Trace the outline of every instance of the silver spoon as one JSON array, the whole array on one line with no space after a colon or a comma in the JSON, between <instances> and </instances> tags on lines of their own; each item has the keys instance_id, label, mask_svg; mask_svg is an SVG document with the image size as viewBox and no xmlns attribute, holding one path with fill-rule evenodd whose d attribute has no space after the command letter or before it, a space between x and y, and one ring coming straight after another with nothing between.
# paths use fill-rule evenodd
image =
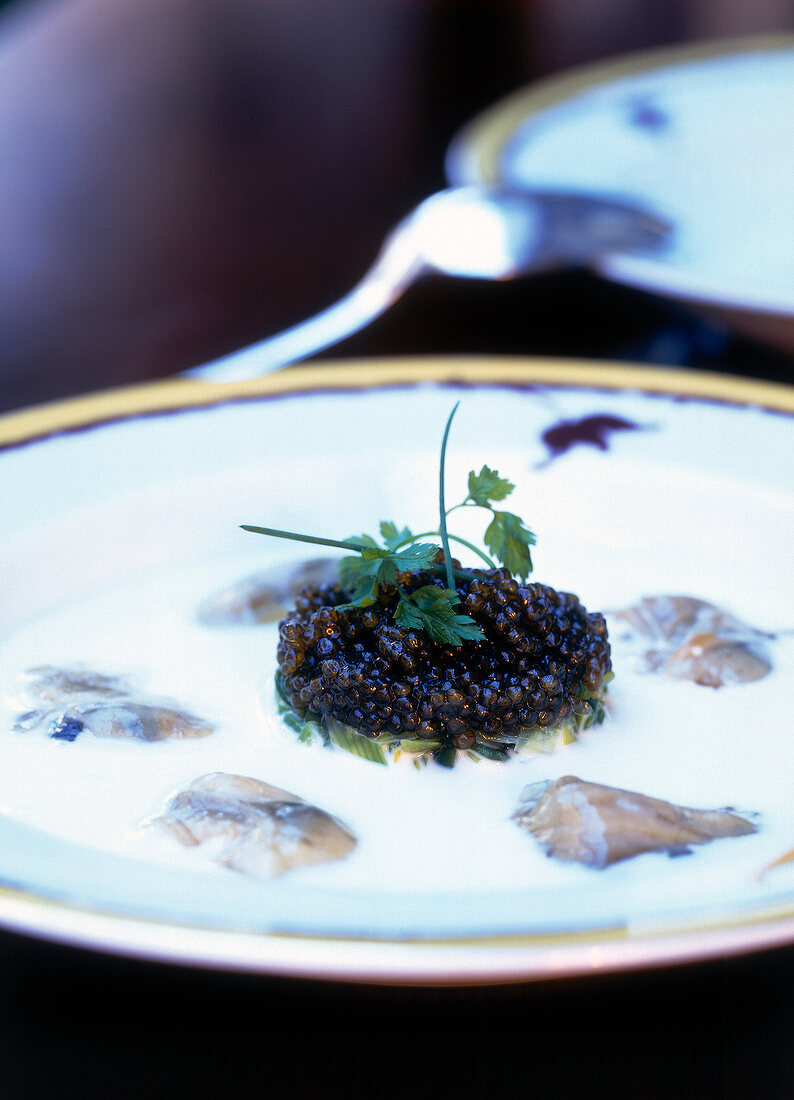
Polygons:
<instances>
[{"instance_id":1,"label":"silver spoon","mask_svg":"<svg viewBox=\"0 0 794 1100\"><path fill-rule=\"evenodd\" d=\"M388 235L376 260L360 282L341 300L298 325L202 366L181 373L186 376L222 383L255 378L307 357L357 332L386 310L417 279L428 272L481 279L506 279L560 267L589 265L606 252L646 252L658 249L668 240L670 227L660 218L628 202L571 193L531 192L503 187L471 185L441 190L422 202Z\"/></svg>"}]
</instances>

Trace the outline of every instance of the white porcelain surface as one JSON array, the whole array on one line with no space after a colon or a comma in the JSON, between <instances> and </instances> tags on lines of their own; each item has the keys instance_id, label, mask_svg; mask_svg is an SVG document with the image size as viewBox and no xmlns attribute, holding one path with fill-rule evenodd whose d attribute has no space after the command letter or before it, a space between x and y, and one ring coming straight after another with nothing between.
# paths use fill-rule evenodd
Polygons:
<instances>
[{"instance_id":1,"label":"white porcelain surface","mask_svg":"<svg viewBox=\"0 0 794 1100\"><path fill-rule=\"evenodd\" d=\"M765 939L787 938L786 921L794 921L794 865L757 879L758 870L794 844L793 757L787 701L794 690L794 636L783 634L773 643L775 670L765 681L719 690L643 675L615 622L612 719L561 750L504 765L464 760L456 769L375 766L334 750L301 746L276 715L272 691L276 627L210 629L196 621L197 604L210 592L261 567L303 557L301 547L241 532L243 522L338 536L375 531L381 518L423 529L434 525L437 458L443 421L460 398L447 458L447 503L465 494L466 472L487 462L518 485L510 504L537 533L536 579L577 593L590 609L609 609L661 592L687 593L717 602L764 630L792 631L790 540L793 512L790 414L743 404L644 392L640 371L626 389L556 383L551 369L542 385L417 385L268 396L266 386L246 399L119 419L0 450L0 574L7 580L0 615L0 920L10 926L102 947L211 965L395 980L543 976L753 946L762 922L782 919ZM176 787L214 769L248 774L293 791L347 821L360 839L354 855L340 863L302 869L272 883L247 879L139 828ZM756 817L757 834L706 845L687 857L644 856L599 872L550 860L509 820L525 783L571 773L696 807L733 806ZM159 744L105 742L85 736L70 744L12 731L16 677L28 666L82 663L133 677L146 690L170 696L219 726L207 739ZM557 423L596 414L620 417L637 427L610 434L606 449L580 443L553 458L542 434ZM474 518L464 533L479 540L485 525ZM705 928L696 947L686 938Z\"/></svg>"}]
</instances>

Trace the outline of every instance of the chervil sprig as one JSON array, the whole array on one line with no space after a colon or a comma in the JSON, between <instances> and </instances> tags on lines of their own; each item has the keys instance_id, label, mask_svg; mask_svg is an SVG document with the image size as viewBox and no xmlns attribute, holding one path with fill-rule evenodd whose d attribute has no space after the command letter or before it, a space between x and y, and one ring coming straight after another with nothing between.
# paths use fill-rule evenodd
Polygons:
<instances>
[{"instance_id":1,"label":"chervil sprig","mask_svg":"<svg viewBox=\"0 0 794 1100\"><path fill-rule=\"evenodd\" d=\"M499 475L498 471L490 469L487 465L483 465L479 473L470 470L468 477L468 494L458 507L481 507L490 510L492 519L484 534L484 541L490 553L515 576L525 580L533 570L530 549L537 542L533 532L526 527L520 517L512 512L494 509L493 503L502 501L514 491L515 485Z\"/></svg>"},{"instance_id":2,"label":"chervil sprig","mask_svg":"<svg viewBox=\"0 0 794 1100\"><path fill-rule=\"evenodd\" d=\"M362 536L362 542L366 541L357 557L346 557L338 564L339 577L341 586L351 594L350 605L366 607L376 602L379 585L397 586L397 576L399 572L409 572L427 569L432 565L438 550L438 546L427 543L414 543L400 550L380 547L368 536Z\"/></svg>"},{"instance_id":3,"label":"chervil sprig","mask_svg":"<svg viewBox=\"0 0 794 1100\"><path fill-rule=\"evenodd\" d=\"M480 640L485 636L470 616L454 612L460 601L454 589L442 589L435 585L428 585L415 590L409 594L402 593L394 615L395 621L409 629L424 630L432 640L442 644L458 646L464 640Z\"/></svg>"},{"instance_id":4,"label":"chervil sprig","mask_svg":"<svg viewBox=\"0 0 794 1100\"><path fill-rule=\"evenodd\" d=\"M455 647L466 641L479 641L485 636L470 616L457 612L460 600L455 589L455 578L470 578L472 574L454 567L450 544L451 540L469 549L491 570L499 563L519 579L526 579L533 569L529 547L535 544L535 536L515 513L493 508L512 492L515 485L484 464L479 473L469 471L467 495L450 509L445 505L445 455L452 421L458 407L456 403L448 417L442 441L439 469L439 527L416 535L407 527L399 528L392 520L380 523L381 544L367 534L342 540L302 534L253 525L242 525L245 531L348 550L354 553L341 559L338 569L340 583L351 599L339 608L366 607L376 603L380 586L396 588L399 597L394 614L395 621L408 628L425 631L432 640ZM491 512L491 520L484 534L484 541L491 557L469 541L448 531L447 520L454 511L468 507L481 507ZM408 592L399 582L400 574L420 572L441 573L445 577L446 587L430 584ZM441 543L425 541L430 538L439 538Z\"/></svg>"}]
</instances>

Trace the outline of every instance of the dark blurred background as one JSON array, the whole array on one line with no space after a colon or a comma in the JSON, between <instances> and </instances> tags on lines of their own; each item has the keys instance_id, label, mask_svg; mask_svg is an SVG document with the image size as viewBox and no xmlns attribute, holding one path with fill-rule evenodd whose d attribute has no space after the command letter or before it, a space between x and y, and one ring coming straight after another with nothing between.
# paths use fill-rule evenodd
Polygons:
<instances>
[{"instance_id":1,"label":"dark blurred background","mask_svg":"<svg viewBox=\"0 0 794 1100\"><path fill-rule=\"evenodd\" d=\"M794 29L794 4L786 0L346 0L10 0L0 12L0 409L112 384L150 378L198 364L290 325L336 300L366 271L388 230L421 199L444 184L443 163L447 145L462 123L509 91L566 68L628 51L710 38ZM426 352L511 352L623 358L719 367L771 378L788 375L792 359L644 294L622 290L577 272L496 285L432 279L411 290L391 314L325 356Z\"/></svg>"}]
</instances>

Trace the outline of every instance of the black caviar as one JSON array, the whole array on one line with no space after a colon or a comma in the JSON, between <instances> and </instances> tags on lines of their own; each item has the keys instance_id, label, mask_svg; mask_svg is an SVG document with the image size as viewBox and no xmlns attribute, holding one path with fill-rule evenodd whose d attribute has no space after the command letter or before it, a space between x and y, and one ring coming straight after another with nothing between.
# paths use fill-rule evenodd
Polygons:
<instances>
[{"instance_id":1,"label":"black caviar","mask_svg":"<svg viewBox=\"0 0 794 1100\"><path fill-rule=\"evenodd\" d=\"M394 739L395 743L431 742L443 750L482 750L492 745L501 754L532 730L547 730L564 723L573 729L603 719L602 692L611 675L610 649L603 615L588 612L575 596L538 583L520 584L504 569L472 571L456 583L460 612L468 614L482 630L485 639L453 646L436 643L424 633L395 624L393 612L400 596L395 586L382 585L373 606L340 608L350 597L339 585L305 588L296 600L295 609L280 623L277 655L283 695L297 714L333 719L372 739ZM437 572L398 573L397 584L408 593L428 584L446 585Z\"/></svg>"}]
</instances>

